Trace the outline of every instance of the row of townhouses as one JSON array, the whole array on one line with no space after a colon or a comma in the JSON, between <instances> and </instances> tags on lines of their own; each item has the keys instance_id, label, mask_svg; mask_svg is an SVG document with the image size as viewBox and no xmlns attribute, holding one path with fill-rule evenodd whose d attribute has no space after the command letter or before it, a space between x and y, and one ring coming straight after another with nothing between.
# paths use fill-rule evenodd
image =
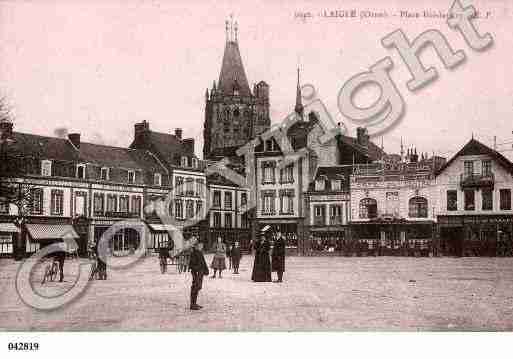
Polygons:
<instances>
[{"instance_id":1,"label":"row of townhouses","mask_svg":"<svg viewBox=\"0 0 513 359\"><path fill-rule=\"evenodd\" d=\"M240 241L243 249L249 249L251 242L264 227L269 226L285 235L289 253L304 255L315 253L346 255L512 255L513 212L511 202L513 186L513 164L504 156L473 138L449 160L412 149L405 151L401 143L400 154L385 153L384 148L373 143L364 127L358 127L354 138L341 130L328 133L325 116L307 104L303 106L298 72L295 107L291 110L290 125L282 128L279 135L270 136L269 85L262 80L250 88L244 69L237 39L227 35L219 79L206 91L203 160L195 155L194 138L183 138L180 128L173 133L155 132L146 121L135 124L132 143L126 148L122 148L82 142L80 134L71 132L65 139L16 132L10 122L1 122L0 137L2 171L0 178L4 187L17 195L0 195L0 255L27 255L58 238L73 238L78 244L77 251L82 254L116 223L123 221L127 227L113 232L110 246L114 254L134 250L143 240L149 252L173 243L178 246L184 239L196 234L205 244L207 251L219 236L227 242ZM242 185L232 178L209 170L211 164L222 160L235 174L252 178ZM251 150L240 156L241 147Z\"/></svg>"}]
</instances>

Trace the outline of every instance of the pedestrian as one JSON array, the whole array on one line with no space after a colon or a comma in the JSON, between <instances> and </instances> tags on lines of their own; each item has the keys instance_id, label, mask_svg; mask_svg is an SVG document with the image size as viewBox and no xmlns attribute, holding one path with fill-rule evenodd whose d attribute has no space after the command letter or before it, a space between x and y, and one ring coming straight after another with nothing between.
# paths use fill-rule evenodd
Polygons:
<instances>
[{"instance_id":1,"label":"pedestrian","mask_svg":"<svg viewBox=\"0 0 513 359\"><path fill-rule=\"evenodd\" d=\"M227 243L226 246L226 257L228 258L229 266L228 268L229 270L232 269L232 260L231 251L233 244Z\"/></svg>"},{"instance_id":2,"label":"pedestrian","mask_svg":"<svg viewBox=\"0 0 513 359\"><path fill-rule=\"evenodd\" d=\"M226 267L225 257L226 255L226 246L223 242L221 237L219 236L216 244L215 245L215 252L214 257L211 264L211 267L214 271L212 278L216 278L216 272L219 271L219 278L222 278L222 271L227 268Z\"/></svg>"},{"instance_id":3,"label":"pedestrian","mask_svg":"<svg viewBox=\"0 0 513 359\"><path fill-rule=\"evenodd\" d=\"M95 250L97 262L98 278L100 280L106 280L107 278L107 271L105 259L107 254L106 251L107 246L101 246L100 241L101 243L101 239L100 239L96 241Z\"/></svg>"},{"instance_id":4,"label":"pedestrian","mask_svg":"<svg viewBox=\"0 0 513 359\"><path fill-rule=\"evenodd\" d=\"M235 241L231 250L231 258L233 265L234 274L239 274L239 267L241 256L241 251L240 246L238 241Z\"/></svg>"},{"instance_id":5,"label":"pedestrian","mask_svg":"<svg viewBox=\"0 0 513 359\"><path fill-rule=\"evenodd\" d=\"M197 304L197 299L199 292L202 288L203 278L204 276L208 276L209 270L202 252L202 243L198 241L194 238L191 242L192 247L191 249L189 262L188 266L192 276L192 280L190 298L190 310L198 310L203 307Z\"/></svg>"},{"instance_id":6,"label":"pedestrian","mask_svg":"<svg viewBox=\"0 0 513 359\"><path fill-rule=\"evenodd\" d=\"M269 256L270 246L269 240L265 237L265 233L261 233L258 239L254 242L255 257L251 280L252 279L255 282L271 282L271 265Z\"/></svg>"},{"instance_id":7,"label":"pedestrian","mask_svg":"<svg viewBox=\"0 0 513 359\"><path fill-rule=\"evenodd\" d=\"M285 270L285 240L281 232L277 230L276 237L272 251L272 271L277 273L278 278L275 282L280 284L283 280L283 274Z\"/></svg>"},{"instance_id":8,"label":"pedestrian","mask_svg":"<svg viewBox=\"0 0 513 359\"><path fill-rule=\"evenodd\" d=\"M63 282L64 276L64 271L63 271L66 254L65 250L61 247L65 244L63 243L59 243L59 245L60 249L55 252L54 253L54 261L57 261L59 265L59 271L60 277L59 282Z\"/></svg>"}]
</instances>

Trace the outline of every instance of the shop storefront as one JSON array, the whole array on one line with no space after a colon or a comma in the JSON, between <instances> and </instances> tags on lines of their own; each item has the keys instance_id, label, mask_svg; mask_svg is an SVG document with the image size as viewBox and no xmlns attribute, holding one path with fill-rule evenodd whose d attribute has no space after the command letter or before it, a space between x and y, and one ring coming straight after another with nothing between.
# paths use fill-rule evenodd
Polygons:
<instances>
[{"instance_id":1,"label":"shop storefront","mask_svg":"<svg viewBox=\"0 0 513 359\"><path fill-rule=\"evenodd\" d=\"M78 241L80 237L77 233L72 225L68 224L26 224L25 226L27 231L26 250L27 254L32 254L40 249L52 244L62 242L66 244L66 252L73 254L78 254Z\"/></svg>"},{"instance_id":2,"label":"shop storefront","mask_svg":"<svg viewBox=\"0 0 513 359\"><path fill-rule=\"evenodd\" d=\"M464 215L458 216L454 216L438 216L438 222L440 237L440 249L444 255L459 256L511 256L513 249L513 215Z\"/></svg>"},{"instance_id":3,"label":"shop storefront","mask_svg":"<svg viewBox=\"0 0 513 359\"><path fill-rule=\"evenodd\" d=\"M11 223L0 223L0 257L12 257L14 253L14 243L16 239L20 232L19 228L15 224Z\"/></svg>"}]
</instances>

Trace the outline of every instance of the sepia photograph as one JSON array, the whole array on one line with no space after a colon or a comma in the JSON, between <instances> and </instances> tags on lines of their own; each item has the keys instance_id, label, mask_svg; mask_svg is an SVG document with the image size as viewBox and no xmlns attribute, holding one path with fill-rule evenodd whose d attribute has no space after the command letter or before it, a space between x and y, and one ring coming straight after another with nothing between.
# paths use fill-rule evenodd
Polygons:
<instances>
[{"instance_id":1,"label":"sepia photograph","mask_svg":"<svg viewBox=\"0 0 513 359\"><path fill-rule=\"evenodd\" d=\"M220 332L253 333L243 343L281 337L299 342L325 340L335 345L339 337L317 337L316 333L363 333L361 347L390 333L419 334L429 342L434 331L443 337L458 333L471 341L476 333L513 331L513 3L508 0L225 1L117 0L0 0L0 336L5 353L38 352L45 357L66 355L65 346L50 350L49 341L73 332L71 347L84 346L85 334L96 334L80 355L93 351L95 341L118 335L111 343L126 343L136 333L162 344L189 332L191 343ZM236 336L211 341L206 355L235 351Z\"/></svg>"}]
</instances>

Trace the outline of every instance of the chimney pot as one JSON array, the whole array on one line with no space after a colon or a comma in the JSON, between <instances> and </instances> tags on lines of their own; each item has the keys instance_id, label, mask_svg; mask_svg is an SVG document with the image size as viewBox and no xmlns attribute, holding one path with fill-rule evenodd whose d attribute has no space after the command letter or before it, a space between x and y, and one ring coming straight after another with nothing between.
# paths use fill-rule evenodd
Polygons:
<instances>
[{"instance_id":1,"label":"chimney pot","mask_svg":"<svg viewBox=\"0 0 513 359\"><path fill-rule=\"evenodd\" d=\"M175 131L175 136L179 139L181 140L182 138L182 129L180 128L176 128Z\"/></svg>"}]
</instances>

